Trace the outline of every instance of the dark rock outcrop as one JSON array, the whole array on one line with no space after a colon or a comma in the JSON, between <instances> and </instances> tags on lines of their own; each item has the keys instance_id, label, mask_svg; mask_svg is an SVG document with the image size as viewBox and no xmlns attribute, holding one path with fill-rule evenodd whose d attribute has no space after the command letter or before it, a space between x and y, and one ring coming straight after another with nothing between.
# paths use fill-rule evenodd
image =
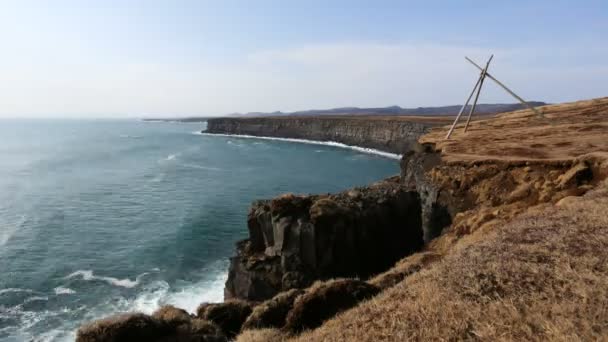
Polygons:
<instances>
[{"instance_id":1,"label":"dark rock outcrop","mask_svg":"<svg viewBox=\"0 0 608 342\"><path fill-rule=\"evenodd\" d=\"M77 333L76 342L114 342L142 340L158 341L162 338L172 334L170 327L147 315L139 313L133 313L114 316L93 322L80 328Z\"/></svg>"},{"instance_id":2,"label":"dark rock outcrop","mask_svg":"<svg viewBox=\"0 0 608 342\"><path fill-rule=\"evenodd\" d=\"M197 309L197 317L217 324L225 335L229 337L233 337L239 333L243 324L252 311L252 304L241 300L230 300L223 303L202 303Z\"/></svg>"},{"instance_id":3,"label":"dark rock outcrop","mask_svg":"<svg viewBox=\"0 0 608 342\"><path fill-rule=\"evenodd\" d=\"M420 136L439 123L433 119L423 120L410 120L394 118L352 117L299 117L283 118L277 117L255 118L212 118L207 120L207 133L233 134L303 139L322 141L332 141L357 146L371 148L393 153L401 154L410 150Z\"/></svg>"},{"instance_id":4,"label":"dark rock outcrop","mask_svg":"<svg viewBox=\"0 0 608 342\"><path fill-rule=\"evenodd\" d=\"M422 228L424 235L424 241L427 243L440 234L443 228L451 224L452 218L457 212L450 203L449 194L439 188L428 176L427 172L436 166L441 165L441 160L440 153L435 151L433 146L427 145L423 146L418 144L413 149L402 156L401 163L401 181L404 185L416 190L420 197L421 203L421 210Z\"/></svg>"},{"instance_id":5,"label":"dark rock outcrop","mask_svg":"<svg viewBox=\"0 0 608 342\"><path fill-rule=\"evenodd\" d=\"M292 332L300 332L307 329L313 329L319 326L326 320L332 317L338 313L357 305L360 301L371 298L380 292L379 288L362 281L350 279L340 279L316 284L306 291L306 293L297 298L292 309L287 316L285 329Z\"/></svg>"},{"instance_id":6,"label":"dark rock outcrop","mask_svg":"<svg viewBox=\"0 0 608 342\"><path fill-rule=\"evenodd\" d=\"M163 321L172 326L176 326L190 322L191 318L192 318L189 313L182 309L176 308L170 305L165 305L160 308L152 314L152 318L159 319L157 320Z\"/></svg>"},{"instance_id":7,"label":"dark rock outcrop","mask_svg":"<svg viewBox=\"0 0 608 342\"><path fill-rule=\"evenodd\" d=\"M83 326L77 331L76 342L129 342L136 341L159 342L171 342L175 341L186 342L228 342L227 336L223 335L218 327L210 322L200 319L192 318L182 310L168 306L162 308L151 316L140 313L132 313L108 317Z\"/></svg>"},{"instance_id":8,"label":"dark rock outcrop","mask_svg":"<svg viewBox=\"0 0 608 342\"><path fill-rule=\"evenodd\" d=\"M358 277L365 278L388 269L399 259L420 249L423 244L420 213L421 208L418 194L399 183L398 179L392 178L364 188L359 188L333 195L296 196L286 195L267 201L258 201L253 204L248 217L249 239L237 244L237 256L232 258L225 290L225 299L238 298L260 301L270 298L281 291L309 286L314 280L338 277Z\"/></svg>"},{"instance_id":9,"label":"dark rock outcrop","mask_svg":"<svg viewBox=\"0 0 608 342\"><path fill-rule=\"evenodd\" d=\"M286 317L297 297L304 293L304 291L299 289L292 289L287 291L280 293L274 297L256 306L243 325L243 330L250 329L273 328L282 328L285 324Z\"/></svg>"}]
</instances>

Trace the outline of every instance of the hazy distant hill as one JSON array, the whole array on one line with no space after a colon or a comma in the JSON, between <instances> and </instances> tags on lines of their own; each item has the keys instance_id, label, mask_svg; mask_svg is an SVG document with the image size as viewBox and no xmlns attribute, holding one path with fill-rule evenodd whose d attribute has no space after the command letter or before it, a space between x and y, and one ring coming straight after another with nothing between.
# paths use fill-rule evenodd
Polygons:
<instances>
[{"instance_id":1,"label":"hazy distant hill","mask_svg":"<svg viewBox=\"0 0 608 342\"><path fill-rule=\"evenodd\" d=\"M422 116L446 116L455 115L460 111L461 105L449 105L451 106L407 108L396 106L373 108L345 107L340 108L286 112L277 111L273 112L258 112L236 113L225 115L227 117L257 117L280 116L315 116L362 115L380 115L384 116L399 115ZM517 110L524 107L518 103L512 103L510 104L478 104L476 108L476 114L492 114ZM160 119L143 119L147 121L166 121L195 122L206 121L208 117L190 117L186 118ZM536 106L547 105L544 102L532 101L529 105ZM471 108L468 105L465 114Z\"/></svg>"},{"instance_id":2,"label":"hazy distant hill","mask_svg":"<svg viewBox=\"0 0 608 342\"><path fill-rule=\"evenodd\" d=\"M417 116L424 115L456 115L459 111L462 105L452 105L448 106L432 107L404 108L398 106L375 108L344 107L340 108L314 110L310 110L291 112L283 112L279 111L273 112L251 112L243 114L239 113L232 114L229 116L246 116L250 117L255 116L307 116L330 115L413 115ZM504 112L522 109L522 105L518 103L513 103L509 104L478 104L476 108L476 113L481 114L488 114ZM533 106L547 105L543 102L534 101L529 103ZM470 107L468 105L467 111Z\"/></svg>"}]
</instances>

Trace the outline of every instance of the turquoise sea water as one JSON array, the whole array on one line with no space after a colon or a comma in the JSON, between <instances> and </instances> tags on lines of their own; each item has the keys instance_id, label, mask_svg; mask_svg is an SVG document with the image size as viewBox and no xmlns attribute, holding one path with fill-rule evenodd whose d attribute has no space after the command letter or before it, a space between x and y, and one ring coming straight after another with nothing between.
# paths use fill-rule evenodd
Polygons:
<instances>
[{"instance_id":1,"label":"turquoise sea water","mask_svg":"<svg viewBox=\"0 0 608 342\"><path fill-rule=\"evenodd\" d=\"M286 192L304 193L333 192L368 183L398 173L398 161L337 147L289 142L193 134L204 128L204 124L155 123L134 121L20 120L0 120L0 341L54 341L73 340L75 330L80 323L112 313L137 310L149 313L162 304L169 303L193 311L201 301L222 301L228 261L235 242L247 236L246 217L248 206L254 199L267 198Z\"/></svg>"}]
</instances>

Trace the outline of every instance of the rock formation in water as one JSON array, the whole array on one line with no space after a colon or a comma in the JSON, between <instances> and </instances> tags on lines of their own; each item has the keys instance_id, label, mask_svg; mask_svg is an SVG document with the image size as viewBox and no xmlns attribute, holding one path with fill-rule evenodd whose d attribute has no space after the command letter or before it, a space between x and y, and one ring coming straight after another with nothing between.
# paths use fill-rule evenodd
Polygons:
<instances>
[{"instance_id":1,"label":"rock formation in water","mask_svg":"<svg viewBox=\"0 0 608 342\"><path fill-rule=\"evenodd\" d=\"M338 142L350 145L376 149L388 152L401 154L409 151L421 135L428 132L431 127L446 123L446 121L432 118L424 119L415 119L375 117L298 117L283 118L269 117L267 118L212 118L207 120L207 133L233 134L303 139L321 141L329 141Z\"/></svg>"}]
</instances>

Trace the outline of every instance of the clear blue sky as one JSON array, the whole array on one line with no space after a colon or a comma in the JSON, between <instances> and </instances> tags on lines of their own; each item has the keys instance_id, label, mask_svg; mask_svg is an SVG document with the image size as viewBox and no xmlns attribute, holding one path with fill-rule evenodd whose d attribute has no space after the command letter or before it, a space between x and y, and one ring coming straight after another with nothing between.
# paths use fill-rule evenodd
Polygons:
<instances>
[{"instance_id":1,"label":"clear blue sky","mask_svg":"<svg viewBox=\"0 0 608 342\"><path fill-rule=\"evenodd\" d=\"M0 1L0 112L0 116L72 116L107 117L212 115L250 111L294 110L346 106L377 106L400 105L404 107L455 104L462 101L477 77L477 71L463 60L465 54L481 62L491 54L495 55L490 71L528 99L556 102L603 96L608 96L608 1L206 1ZM511 98L490 83L481 98L481 102L512 102Z\"/></svg>"}]
</instances>

